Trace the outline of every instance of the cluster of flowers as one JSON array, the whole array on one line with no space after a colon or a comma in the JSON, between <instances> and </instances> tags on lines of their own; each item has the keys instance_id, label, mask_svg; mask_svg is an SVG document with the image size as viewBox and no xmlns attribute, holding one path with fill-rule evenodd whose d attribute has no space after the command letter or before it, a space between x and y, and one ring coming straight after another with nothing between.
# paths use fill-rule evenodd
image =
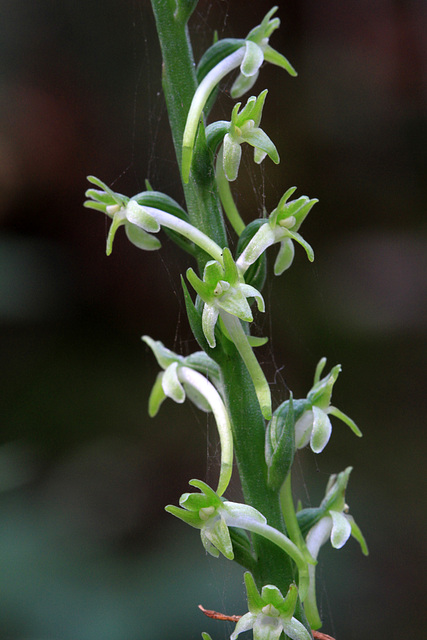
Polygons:
<instances>
[{"instance_id":1,"label":"cluster of flowers","mask_svg":"<svg viewBox=\"0 0 427 640\"><path fill-rule=\"evenodd\" d=\"M340 372L339 364L321 379L326 360L321 360L316 370L313 387L304 399L286 401L273 413L269 386L252 348L266 341L251 336L244 323L253 322L251 304L255 301L260 312L264 312L264 301L253 276L254 268L271 245L278 244L279 250L274 265L274 274L281 275L293 262L295 241L303 247L310 261L314 259L312 247L300 236L299 228L317 200L303 196L291 201L295 188L288 189L271 214L245 226L233 202L229 185L238 176L242 143L254 146L254 161L260 164L267 155L277 164L279 157L275 145L259 126L267 91L251 96L244 107L235 104L230 121L213 122L206 130L206 140L212 152L217 154L216 173L222 205L241 240L235 258L227 247L221 247L189 222L187 214L175 201L151 188L130 198L115 192L97 178L87 178L96 188L87 190L85 206L101 211L112 219L107 241L107 254L111 253L116 230L123 225L130 241L143 250L156 250L161 246L156 234L163 228L181 246L193 255L201 248L209 257L201 279L191 268L187 270L187 279L198 296L194 307L198 314L204 351L185 357L179 356L147 336L143 338L153 352L161 368L149 399L149 414L154 417L166 396L181 404L188 397L198 408L214 413L221 445L221 466L216 492L199 479L189 483L200 491L181 495L179 507L168 505L167 511L200 531L202 543L208 553L234 559L232 530L243 530L263 536L278 546L293 559L298 569L298 587L293 583L284 597L275 585L265 585L259 594L249 571L245 575L249 611L237 624L231 640L252 627L255 640L276 640L283 632L294 640L310 640L310 632L293 616L298 596L304 603L309 624L316 630L320 625L315 592L315 567L320 548L330 538L333 548L341 548L351 535L358 540L364 553L368 551L363 536L349 513L344 497L351 468L330 479L324 499L318 509L302 510L287 522L289 537L269 525L263 515L253 507L222 499L230 481L233 462L233 437L218 365L208 354L217 347L217 340L233 342L244 362L252 379L263 416L267 420L266 461L271 485L280 488L289 474L289 465L284 467L282 457L284 434L291 429L295 450L309 445L316 454L322 452L331 435L330 415L340 418L360 437L360 431L353 421L330 403L333 386ZM231 96L239 97L254 85L263 60L275 64L296 75L288 60L269 46L269 37L281 22L273 17L276 6L244 40L218 41L203 57L199 65L199 84L189 111L183 138L182 172L184 181L189 179L196 135L202 113L212 92L227 74L239 67L240 72L231 89Z\"/></svg>"}]
</instances>

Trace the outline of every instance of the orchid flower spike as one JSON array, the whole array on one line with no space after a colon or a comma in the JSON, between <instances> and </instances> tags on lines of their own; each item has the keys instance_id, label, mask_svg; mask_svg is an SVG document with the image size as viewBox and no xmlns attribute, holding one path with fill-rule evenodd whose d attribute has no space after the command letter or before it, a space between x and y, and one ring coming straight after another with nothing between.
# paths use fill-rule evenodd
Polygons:
<instances>
[{"instance_id":1,"label":"orchid flower spike","mask_svg":"<svg viewBox=\"0 0 427 640\"><path fill-rule=\"evenodd\" d=\"M271 19L278 7L273 7L266 15L260 24L249 32L245 40L218 41L205 53L198 66L207 69L194 95L188 114L183 137L182 172L184 182L188 182L195 138L201 115L208 99L214 89L225 76L236 68L240 67L240 73L231 89L231 96L236 99L250 90L256 81L261 66L264 61L270 62L285 69L290 75L297 76L296 71L285 57L270 47L269 42L270 35L279 27L281 21L277 18Z\"/></svg>"},{"instance_id":2,"label":"orchid flower spike","mask_svg":"<svg viewBox=\"0 0 427 640\"><path fill-rule=\"evenodd\" d=\"M289 198L296 190L295 186L286 191L278 204L264 224L262 224L237 260L237 267L243 275L250 265L254 263L268 247L276 243L280 243L280 248L274 266L274 275L280 275L291 266L294 256L294 249L293 242L297 242L305 249L308 259L312 262L314 258L314 253L312 248L302 237L298 232L299 228L311 209L319 201L315 199L310 199L306 196L302 196L295 200L288 202Z\"/></svg>"},{"instance_id":3,"label":"orchid flower spike","mask_svg":"<svg viewBox=\"0 0 427 640\"><path fill-rule=\"evenodd\" d=\"M285 598L275 585L265 585L259 594L254 579L250 572L245 572L244 576L249 612L243 615L237 623L234 632L230 635L230 640L236 640L240 633L253 629L253 640L279 640L283 632L288 637L294 640L311 640L311 635L301 622L293 616L298 598L298 589L295 584L291 584Z\"/></svg>"},{"instance_id":4,"label":"orchid flower spike","mask_svg":"<svg viewBox=\"0 0 427 640\"><path fill-rule=\"evenodd\" d=\"M274 543L292 558L296 564L299 572L299 590L302 601L307 593L308 583L308 565L298 547L286 536L276 529L268 525L265 517L258 511L249 505L231 502L220 498L207 484L199 480L191 480L189 484L199 489L201 493L184 493L179 500L180 507L168 505L165 510L195 528L199 529L203 546L208 553L217 558L221 552L228 559L233 560L234 556L229 527L236 527L262 536Z\"/></svg>"},{"instance_id":5,"label":"orchid flower spike","mask_svg":"<svg viewBox=\"0 0 427 640\"><path fill-rule=\"evenodd\" d=\"M295 431L296 447L299 449L303 448L309 443L312 450L316 453L322 452L331 437L332 426L328 415L333 415L349 426L356 436L361 437L362 433L353 420L338 409L330 404L333 388L336 381L341 370L341 365L337 365L331 370L327 376L320 380L320 376L326 363L326 358L322 358L319 362L316 369L314 380L314 384L307 396L307 402L303 406L304 410L295 423Z\"/></svg>"},{"instance_id":6,"label":"orchid flower spike","mask_svg":"<svg viewBox=\"0 0 427 640\"><path fill-rule=\"evenodd\" d=\"M212 411L216 421L221 447L221 457L220 474L217 491L218 495L222 495L227 488L231 478L233 461L233 442L232 431L228 413L220 394L215 386L206 376L210 377L219 387L221 386L219 369L217 364L203 352L198 352L187 357L180 356L169 350L159 341L154 341L148 336L143 336L143 340L152 350L159 364L164 371L159 373L149 398L149 415L154 418L165 398L169 397L178 403L183 403L187 397L200 409L207 412Z\"/></svg>"},{"instance_id":7,"label":"orchid flower spike","mask_svg":"<svg viewBox=\"0 0 427 640\"><path fill-rule=\"evenodd\" d=\"M269 387L261 368L252 350L248 337L245 333L240 321L252 322L253 316L247 298L255 298L259 310L264 311L264 301L260 292L250 285L245 284L238 271L229 249L224 247L222 258L224 266L215 261L210 261L206 264L202 281L191 268L187 270L187 278L204 303L202 315L202 328L208 344L212 348L216 347L215 329L218 319L221 319L223 332L235 345L245 363L253 381L263 415L268 419L271 417L271 397Z\"/></svg>"},{"instance_id":8,"label":"orchid flower spike","mask_svg":"<svg viewBox=\"0 0 427 640\"><path fill-rule=\"evenodd\" d=\"M113 241L118 228L123 225L130 241L138 247L147 250L159 249L161 245L160 241L151 234L159 232L162 226L175 234L185 242L196 245L222 264L222 249L208 236L188 222L186 212L171 198L159 192L147 191L130 198L114 192L104 183L92 176L88 176L88 180L103 190L88 189L85 194L90 200L85 201L84 206L104 212L113 219L107 239L107 255L111 254Z\"/></svg>"},{"instance_id":9,"label":"orchid flower spike","mask_svg":"<svg viewBox=\"0 0 427 640\"><path fill-rule=\"evenodd\" d=\"M349 467L339 474L330 476L324 497L319 509L307 509L307 515L314 514L313 523L306 534L306 545L312 557L316 560L321 547L330 539L332 546L336 549L342 548L351 535L359 542L363 554L368 556L368 548L362 533L352 517L348 514L349 508L345 501L345 493L352 467ZM315 565L309 565L310 582L305 607L306 614L312 628L317 629L321 626L321 622L317 607L315 585ZM304 510L298 513L298 519L304 522L305 516Z\"/></svg>"}]
</instances>

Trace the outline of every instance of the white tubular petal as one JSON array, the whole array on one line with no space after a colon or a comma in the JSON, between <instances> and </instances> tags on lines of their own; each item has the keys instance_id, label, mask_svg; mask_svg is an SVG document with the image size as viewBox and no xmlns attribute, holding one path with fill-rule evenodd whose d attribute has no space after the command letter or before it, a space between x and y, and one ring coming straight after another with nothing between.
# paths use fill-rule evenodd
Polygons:
<instances>
[{"instance_id":1,"label":"white tubular petal","mask_svg":"<svg viewBox=\"0 0 427 640\"><path fill-rule=\"evenodd\" d=\"M211 238L195 227L187 222L177 217L162 210L151 207L144 206L144 210L157 221L158 224L174 231L193 242L209 254L223 266L222 249Z\"/></svg>"},{"instance_id":2,"label":"white tubular petal","mask_svg":"<svg viewBox=\"0 0 427 640\"><path fill-rule=\"evenodd\" d=\"M226 408L218 392L212 383L204 376L200 373L185 366L178 369L178 376L180 381L196 390L207 402L210 406L216 421L221 447L221 464L220 477L218 485L217 494L222 496L228 485L231 477L233 461L233 439L231 426Z\"/></svg>"},{"instance_id":3,"label":"white tubular petal","mask_svg":"<svg viewBox=\"0 0 427 640\"><path fill-rule=\"evenodd\" d=\"M267 248L276 242L276 237L274 232L271 228L269 223L266 221L253 237L237 260L236 265L243 275L250 265L254 263Z\"/></svg>"},{"instance_id":4,"label":"white tubular petal","mask_svg":"<svg viewBox=\"0 0 427 640\"><path fill-rule=\"evenodd\" d=\"M348 539L351 533L351 524L345 514L332 510L328 512L332 519L331 543L334 548L338 549L342 548Z\"/></svg>"},{"instance_id":5,"label":"white tubular petal","mask_svg":"<svg viewBox=\"0 0 427 640\"><path fill-rule=\"evenodd\" d=\"M191 163L192 152L199 122L205 105L212 91L215 87L227 74L240 65L245 54L246 48L242 46L215 66L204 78L199 85L193 97L188 114L185 128L183 136L183 157L184 181L188 182Z\"/></svg>"},{"instance_id":6,"label":"white tubular petal","mask_svg":"<svg viewBox=\"0 0 427 640\"><path fill-rule=\"evenodd\" d=\"M267 524L262 523L259 519L256 520L252 517L238 516L234 516L224 509L222 513L225 521L228 526L241 528L262 536L269 540L278 546L284 551L293 559L297 566L299 574L299 594L302 602L305 599L309 585L309 578L308 565L302 553L296 545L286 536L276 529Z\"/></svg>"},{"instance_id":7,"label":"white tubular petal","mask_svg":"<svg viewBox=\"0 0 427 640\"><path fill-rule=\"evenodd\" d=\"M160 223L153 217L148 208L138 204L135 200L130 200L126 207L126 219L131 223L141 228L145 231L152 233L157 233L160 229Z\"/></svg>"},{"instance_id":8,"label":"white tubular petal","mask_svg":"<svg viewBox=\"0 0 427 640\"><path fill-rule=\"evenodd\" d=\"M252 506L241 503L236 503L228 501L225 501L223 506L227 514L225 518L229 517L234 519L238 518L251 519L257 521L262 524L267 524L266 517L257 510Z\"/></svg>"},{"instance_id":9,"label":"white tubular petal","mask_svg":"<svg viewBox=\"0 0 427 640\"><path fill-rule=\"evenodd\" d=\"M320 453L324 449L330 438L332 430L332 426L328 416L323 410L313 405L313 427L310 439L310 446L314 453Z\"/></svg>"}]
</instances>

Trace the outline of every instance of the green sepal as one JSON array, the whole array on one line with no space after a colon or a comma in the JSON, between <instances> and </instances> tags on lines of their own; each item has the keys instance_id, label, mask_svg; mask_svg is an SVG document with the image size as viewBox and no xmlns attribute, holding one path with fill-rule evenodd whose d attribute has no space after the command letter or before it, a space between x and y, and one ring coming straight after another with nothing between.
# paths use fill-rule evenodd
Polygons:
<instances>
[{"instance_id":1,"label":"green sepal","mask_svg":"<svg viewBox=\"0 0 427 640\"><path fill-rule=\"evenodd\" d=\"M213 382L217 389L220 389L222 385L221 372L220 368L214 360L203 351L196 351L183 359L183 364L198 371L207 377L211 381Z\"/></svg>"},{"instance_id":2,"label":"green sepal","mask_svg":"<svg viewBox=\"0 0 427 640\"><path fill-rule=\"evenodd\" d=\"M194 270L191 267L187 269L186 274L188 280L196 292L199 297L208 305L211 301L211 288L208 284L198 277ZM209 264L208 262L208 268ZM206 266L205 269L206 272ZM208 269L209 274L209 268Z\"/></svg>"},{"instance_id":3,"label":"green sepal","mask_svg":"<svg viewBox=\"0 0 427 640\"><path fill-rule=\"evenodd\" d=\"M201 118L197 131L194 143L191 166L194 179L202 186L212 189L212 182L214 178L214 169L210 150L207 145L205 124Z\"/></svg>"},{"instance_id":4,"label":"green sepal","mask_svg":"<svg viewBox=\"0 0 427 640\"><path fill-rule=\"evenodd\" d=\"M268 341L268 337L260 337L248 335L247 338L249 343L251 347L257 347L264 346Z\"/></svg>"},{"instance_id":5,"label":"green sepal","mask_svg":"<svg viewBox=\"0 0 427 640\"><path fill-rule=\"evenodd\" d=\"M295 418L293 404L293 397L291 393L290 399L284 403L275 411L271 420L267 425L265 445L265 456L268 469L268 474L267 478L268 486L274 491L279 490L286 478L292 466L295 454Z\"/></svg>"},{"instance_id":6,"label":"green sepal","mask_svg":"<svg viewBox=\"0 0 427 640\"><path fill-rule=\"evenodd\" d=\"M210 124L206 127L206 140L208 147L214 156L219 146L222 142L225 135L229 132L230 126L230 121L225 121L221 120Z\"/></svg>"},{"instance_id":7,"label":"green sepal","mask_svg":"<svg viewBox=\"0 0 427 640\"><path fill-rule=\"evenodd\" d=\"M160 372L157 377L150 394L148 404L148 412L150 417L152 418L156 416L159 410L161 405L166 398L167 397L163 389L162 382L163 376L163 372Z\"/></svg>"},{"instance_id":8,"label":"green sepal","mask_svg":"<svg viewBox=\"0 0 427 640\"><path fill-rule=\"evenodd\" d=\"M227 39L222 39L213 44L202 56L197 66L196 73L197 80L199 84L210 71L220 62L246 44L245 39L225 38Z\"/></svg>"},{"instance_id":9,"label":"green sepal","mask_svg":"<svg viewBox=\"0 0 427 640\"><path fill-rule=\"evenodd\" d=\"M244 577L245 584L247 595L248 608L251 613L260 613L262 609L265 604L256 586L254 578L250 572L245 572Z\"/></svg>"},{"instance_id":10,"label":"green sepal","mask_svg":"<svg viewBox=\"0 0 427 640\"><path fill-rule=\"evenodd\" d=\"M354 520L354 517L348 516L351 526L351 534L354 539L358 542L361 548L362 552L365 556L369 555L368 547L365 539L359 527Z\"/></svg>"},{"instance_id":11,"label":"green sepal","mask_svg":"<svg viewBox=\"0 0 427 640\"><path fill-rule=\"evenodd\" d=\"M125 224L125 232L128 239L133 245L140 249L148 251L153 250L161 249L161 242L155 237L133 224ZM111 225L107 243L107 255L110 255L112 251L112 238L111 229L114 227Z\"/></svg>"},{"instance_id":12,"label":"green sepal","mask_svg":"<svg viewBox=\"0 0 427 640\"><path fill-rule=\"evenodd\" d=\"M187 524L195 528L200 528L200 519L198 513L188 511L174 505L168 505L165 507L165 511L173 515L181 520Z\"/></svg>"},{"instance_id":13,"label":"green sepal","mask_svg":"<svg viewBox=\"0 0 427 640\"><path fill-rule=\"evenodd\" d=\"M178 355L163 345L162 341L157 341L153 340L150 336L144 335L141 339L149 346L153 353L160 367L165 370L172 364L178 362L182 363L183 357Z\"/></svg>"},{"instance_id":14,"label":"green sepal","mask_svg":"<svg viewBox=\"0 0 427 640\"><path fill-rule=\"evenodd\" d=\"M308 532L325 514L325 510L321 507L317 507L315 508L308 508L298 511L296 515L299 527L304 538L305 538Z\"/></svg>"},{"instance_id":15,"label":"green sepal","mask_svg":"<svg viewBox=\"0 0 427 640\"><path fill-rule=\"evenodd\" d=\"M87 176L87 180L91 183L99 187L103 191L111 197L111 203L115 202L117 204L121 205L129 199L129 198L115 192L111 189L103 182L99 179L94 176L90 175L91 176ZM98 193L98 200L100 200L99 193L97 190L88 190L86 193L86 197L93 197L88 195L90 191L94 191L94 192Z\"/></svg>"},{"instance_id":16,"label":"green sepal","mask_svg":"<svg viewBox=\"0 0 427 640\"><path fill-rule=\"evenodd\" d=\"M296 77L298 74L294 67L292 65L287 58L278 52L269 45L267 45L264 50L264 60L282 68L288 72L292 77Z\"/></svg>"},{"instance_id":17,"label":"green sepal","mask_svg":"<svg viewBox=\"0 0 427 640\"><path fill-rule=\"evenodd\" d=\"M253 286L260 291L261 291L265 283L267 272L267 259L266 252L263 252L255 262L249 266L245 273L245 282ZM241 234L238 241L236 253L236 260L246 247L252 238L263 224L265 224L266 220L262 218L253 221L247 225Z\"/></svg>"},{"instance_id":18,"label":"green sepal","mask_svg":"<svg viewBox=\"0 0 427 640\"><path fill-rule=\"evenodd\" d=\"M320 408L327 409L330 403L333 389L333 387L341 371L341 365L339 364L332 368L328 375L315 383L306 397L312 404L316 404ZM316 376L320 375L319 370L319 364L316 369L315 377ZM322 365L320 371L321 372L324 365ZM320 362L323 363L323 358Z\"/></svg>"},{"instance_id":19,"label":"green sepal","mask_svg":"<svg viewBox=\"0 0 427 640\"><path fill-rule=\"evenodd\" d=\"M258 43L260 43L264 38L269 38L274 31L280 26L280 19L278 18L271 19L274 14L278 10L278 6L273 6L267 13L262 20L260 24L251 29L246 38Z\"/></svg>"},{"instance_id":20,"label":"green sepal","mask_svg":"<svg viewBox=\"0 0 427 640\"><path fill-rule=\"evenodd\" d=\"M257 149L259 149L269 156L272 161L277 165L280 161L279 155L276 148L274 144L266 133L261 129L257 127L250 131L244 133L244 138L246 142ZM255 161L259 164L265 156L263 156L261 160Z\"/></svg>"},{"instance_id":21,"label":"green sepal","mask_svg":"<svg viewBox=\"0 0 427 640\"><path fill-rule=\"evenodd\" d=\"M336 417L346 424L352 430L354 434L361 438L363 434L354 421L340 410L334 406L330 406L327 411L328 414Z\"/></svg>"},{"instance_id":22,"label":"green sepal","mask_svg":"<svg viewBox=\"0 0 427 640\"><path fill-rule=\"evenodd\" d=\"M302 237L299 233L296 233L292 231L288 231L288 234L290 238L300 244L304 249L310 262L314 262L314 252L310 244L306 241Z\"/></svg>"},{"instance_id":23,"label":"green sepal","mask_svg":"<svg viewBox=\"0 0 427 640\"><path fill-rule=\"evenodd\" d=\"M136 201L138 204L162 210L183 220L189 223L189 218L185 210L171 197L161 192L152 190L148 190L135 195L131 199Z\"/></svg>"}]
</instances>

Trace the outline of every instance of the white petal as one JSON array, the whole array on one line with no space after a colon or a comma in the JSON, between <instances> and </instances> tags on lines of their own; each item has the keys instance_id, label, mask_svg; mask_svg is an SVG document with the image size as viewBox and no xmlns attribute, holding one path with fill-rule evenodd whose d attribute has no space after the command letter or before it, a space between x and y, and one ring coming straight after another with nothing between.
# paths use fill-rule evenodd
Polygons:
<instances>
[{"instance_id":1,"label":"white petal","mask_svg":"<svg viewBox=\"0 0 427 640\"><path fill-rule=\"evenodd\" d=\"M204 334L209 345L212 349L216 346L216 342L214 332L219 313L217 309L212 305L205 303L202 314L202 326Z\"/></svg>"},{"instance_id":2,"label":"white petal","mask_svg":"<svg viewBox=\"0 0 427 640\"><path fill-rule=\"evenodd\" d=\"M257 615L251 613L247 613L241 617L236 626L234 632L230 635L230 640L235 640L239 634L252 629Z\"/></svg>"},{"instance_id":3,"label":"white petal","mask_svg":"<svg viewBox=\"0 0 427 640\"><path fill-rule=\"evenodd\" d=\"M283 628L287 636L289 636L293 640L311 640L311 636L303 624L293 617L289 622L283 624Z\"/></svg>"},{"instance_id":4,"label":"white petal","mask_svg":"<svg viewBox=\"0 0 427 640\"><path fill-rule=\"evenodd\" d=\"M311 449L316 453L320 453L324 449L330 438L332 426L328 416L323 410L313 405L313 428L311 433L310 442Z\"/></svg>"},{"instance_id":5,"label":"white petal","mask_svg":"<svg viewBox=\"0 0 427 640\"><path fill-rule=\"evenodd\" d=\"M331 533L332 527L332 517L326 516L319 520L309 531L306 538L306 544L309 551L313 558L317 559L318 554L321 547L328 539ZM309 567L313 565L309 565Z\"/></svg>"},{"instance_id":6,"label":"white petal","mask_svg":"<svg viewBox=\"0 0 427 640\"><path fill-rule=\"evenodd\" d=\"M174 362L165 371L162 378L162 385L164 393L178 403L183 403L185 400L185 392L183 387L178 378L177 369L178 363Z\"/></svg>"},{"instance_id":7,"label":"white petal","mask_svg":"<svg viewBox=\"0 0 427 640\"><path fill-rule=\"evenodd\" d=\"M345 544L349 537L351 533L351 524L348 519L343 513L331 510L329 513L332 519L331 543L334 548L339 549Z\"/></svg>"},{"instance_id":8,"label":"white petal","mask_svg":"<svg viewBox=\"0 0 427 640\"><path fill-rule=\"evenodd\" d=\"M306 410L302 415L295 423L295 444L297 449L301 449L305 447L309 442L313 426L313 412L310 410Z\"/></svg>"},{"instance_id":9,"label":"white petal","mask_svg":"<svg viewBox=\"0 0 427 640\"><path fill-rule=\"evenodd\" d=\"M255 75L258 71L264 60L264 55L262 49L255 42L248 40L246 42L246 48L242 62L240 68L242 74L247 77L251 77Z\"/></svg>"}]
</instances>

